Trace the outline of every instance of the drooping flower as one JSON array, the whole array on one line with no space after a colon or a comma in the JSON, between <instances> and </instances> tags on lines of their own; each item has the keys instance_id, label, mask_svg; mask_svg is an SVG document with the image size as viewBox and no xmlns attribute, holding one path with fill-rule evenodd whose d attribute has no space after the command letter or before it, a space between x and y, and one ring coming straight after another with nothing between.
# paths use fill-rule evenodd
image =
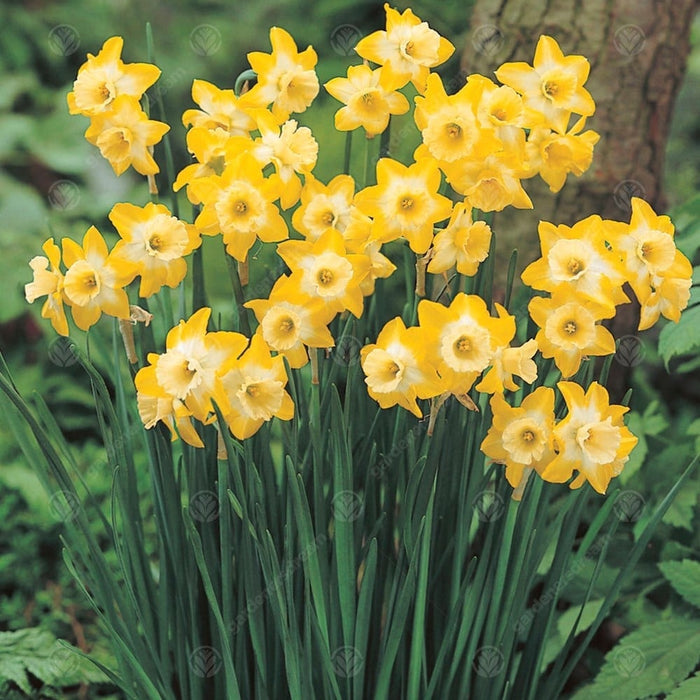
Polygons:
<instances>
[{"instance_id":1,"label":"drooping flower","mask_svg":"<svg viewBox=\"0 0 700 700\"><path fill-rule=\"evenodd\" d=\"M68 94L67 99L70 113L92 117L112 108L114 100L121 95L127 95L138 101L147 89L156 82L161 72L155 65L144 63L124 64L120 57L123 47L123 38L118 35L107 40L96 56L88 54L88 59L79 69L77 78L74 83L72 92Z\"/></svg>"},{"instance_id":2,"label":"drooping flower","mask_svg":"<svg viewBox=\"0 0 700 700\"><path fill-rule=\"evenodd\" d=\"M125 94L117 97L112 102L109 110L97 114L92 117L90 126L85 133L86 140L99 148L104 158L109 161L117 175L121 175L129 166L133 166L136 171L143 175L152 175L159 172L159 167L148 149L158 143L170 128L168 124L149 119L134 97Z\"/></svg>"},{"instance_id":3,"label":"drooping flower","mask_svg":"<svg viewBox=\"0 0 700 700\"><path fill-rule=\"evenodd\" d=\"M240 136L247 137L256 127L256 122L249 112L256 107L250 97L250 92L237 97L232 89L221 89L204 80L194 79L192 87L192 99L201 109L188 109L183 114L182 120L185 127L190 126L210 130L222 130L230 136Z\"/></svg>"},{"instance_id":4,"label":"drooping flower","mask_svg":"<svg viewBox=\"0 0 700 700\"><path fill-rule=\"evenodd\" d=\"M397 317L385 325L378 337L376 343L363 347L360 354L362 368L366 376L365 381L370 396L384 409L398 404L421 419L422 413L415 399L436 397L441 391L441 384L435 368L427 361L425 336L421 328L406 328L401 318Z\"/></svg>"},{"instance_id":5,"label":"drooping flower","mask_svg":"<svg viewBox=\"0 0 700 700\"><path fill-rule=\"evenodd\" d=\"M63 303L63 291L64 277L60 270L60 263L61 255L59 247L55 244L53 238L48 238L42 246L45 256L36 256L30 260L29 264L33 274L33 281L25 285L25 297L28 303L32 303L39 297L46 296L47 298L42 307L41 316L50 320L53 327L58 334L68 336L68 326Z\"/></svg>"},{"instance_id":6,"label":"drooping flower","mask_svg":"<svg viewBox=\"0 0 700 700\"><path fill-rule=\"evenodd\" d=\"M440 172L433 158L424 158L408 167L390 158L381 158L377 164L377 185L366 188L356 194L355 203L360 210L374 219L373 236L385 243L401 237L406 238L413 252L424 254L432 242L434 224L449 217L452 210L451 200L437 193L441 182Z\"/></svg>"},{"instance_id":7,"label":"drooping flower","mask_svg":"<svg viewBox=\"0 0 700 700\"><path fill-rule=\"evenodd\" d=\"M394 90L402 87L411 81L420 94L424 91L430 70L446 61L454 51L454 46L423 22L408 8L401 14L386 3L384 7L386 14L386 30L377 31L362 39L354 49L363 58L382 66L381 83L387 90Z\"/></svg>"},{"instance_id":8,"label":"drooping flower","mask_svg":"<svg viewBox=\"0 0 700 700\"><path fill-rule=\"evenodd\" d=\"M612 478L620 474L638 440L623 423L623 415L630 409L619 405L610 405L608 391L595 380L584 394L584 388L573 382L559 382L557 385L566 402L569 414L555 426L554 434L557 457L540 473L543 479L558 483L564 482L571 478L574 471L580 472L569 486L577 489L587 480L598 493L604 494Z\"/></svg>"},{"instance_id":9,"label":"drooping flower","mask_svg":"<svg viewBox=\"0 0 700 700\"><path fill-rule=\"evenodd\" d=\"M432 254L427 270L431 273L439 273L447 271L451 267L456 266L457 272L464 275L471 276L476 274L479 264L488 257L492 233L490 226L484 221L472 221L472 210L466 201L455 204L449 224L434 237Z\"/></svg>"},{"instance_id":10,"label":"drooping flower","mask_svg":"<svg viewBox=\"0 0 700 700\"><path fill-rule=\"evenodd\" d=\"M193 180L190 184L194 196L204 203L203 209L195 221L196 226L204 235L216 235L221 232L228 253L242 263L246 260L248 252L258 238L266 242L277 242L288 237L288 228L278 209L273 203L277 196L277 190L269 180L263 177L260 165L246 152L230 161L221 175Z\"/></svg>"},{"instance_id":11,"label":"drooping flower","mask_svg":"<svg viewBox=\"0 0 700 700\"><path fill-rule=\"evenodd\" d=\"M344 104L335 114L335 128L340 131L350 131L360 127L364 128L368 137L372 137L384 131L388 126L390 115L398 115L406 113L409 108L409 103L401 93L385 89L380 83L382 68L371 70L367 65L348 66L347 78L336 77L325 84L326 90L335 98Z\"/></svg>"},{"instance_id":12,"label":"drooping flower","mask_svg":"<svg viewBox=\"0 0 700 700\"><path fill-rule=\"evenodd\" d=\"M485 393L501 393L506 389L510 391L517 391L519 387L513 380L514 376L520 377L529 384L533 383L537 377L537 365L532 359L538 348L536 340L530 339L521 346L517 347L497 347L491 362L492 366L485 374L480 383L476 385L476 390Z\"/></svg>"},{"instance_id":13,"label":"drooping flower","mask_svg":"<svg viewBox=\"0 0 700 700\"><path fill-rule=\"evenodd\" d=\"M539 387L525 398L519 407L511 407L500 393L495 393L490 402L493 414L492 424L481 445L481 450L495 462L506 465L506 477L511 486L515 488L519 487L526 469L533 469L541 474L545 470L555 457L553 446L554 412L554 390L548 387Z\"/></svg>"},{"instance_id":14,"label":"drooping flower","mask_svg":"<svg viewBox=\"0 0 700 700\"><path fill-rule=\"evenodd\" d=\"M578 371L582 359L587 356L604 356L615 352L615 341L609 330L598 324L600 320L614 316L615 310L575 295L574 293L561 291L552 298L534 297L530 302L528 307L531 317L540 328L535 338L543 357L553 358L563 378L569 378Z\"/></svg>"},{"instance_id":15,"label":"drooping flower","mask_svg":"<svg viewBox=\"0 0 700 700\"><path fill-rule=\"evenodd\" d=\"M148 297L160 290L162 286L176 287L186 276L187 266L184 257L201 244L201 239L195 227L174 217L164 205L149 203L142 208L129 203L118 203L113 207L109 217L121 238L112 251L113 263L126 262L125 275L131 271L132 280L137 274L141 277L139 296Z\"/></svg>"},{"instance_id":16,"label":"drooping flower","mask_svg":"<svg viewBox=\"0 0 700 700\"><path fill-rule=\"evenodd\" d=\"M556 41L551 37L544 35L538 41L532 66L524 62L506 63L496 70L496 76L500 82L513 88L523 96L526 107L541 113L544 118L545 124L562 134L566 133L571 112L583 116L591 116L595 110L595 104L590 94L583 86L589 76L590 64L585 57L578 55L564 56Z\"/></svg>"},{"instance_id":17,"label":"drooping flower","mask_svg":"<svg viewBox=\"0 0 700 700\"><path fill-rule=\"evenodd\" d=\"M86 330L98 321L103 312L121 319L128 319L130 315L129 303L127 295L123 288L133 277L131 271L120 266L109 253L106 243L97 229L92 225L85 234L82 246L69 238L62 239L63 259L67 269L63 282L63 290L76 324L82 330Z\"/></svg>"},{"instance_id":18,"label":"drooping flower","mask_svg":"<svg viewBox=\"0 0 700 700\"><path fill-rule=\"evenodd\" d=\"M260 108L272 105L272 113L281 121L286 120L290 114L303 112L313 102L319 91L319 81L314 69L317 62L317 54L311 46L300 52L290 34L280 27L272 27L269 34L273 53L253 52L248 54L249 63L257 75L257 83L248 94L250 101Z\"/></svg>"}]
</instances>

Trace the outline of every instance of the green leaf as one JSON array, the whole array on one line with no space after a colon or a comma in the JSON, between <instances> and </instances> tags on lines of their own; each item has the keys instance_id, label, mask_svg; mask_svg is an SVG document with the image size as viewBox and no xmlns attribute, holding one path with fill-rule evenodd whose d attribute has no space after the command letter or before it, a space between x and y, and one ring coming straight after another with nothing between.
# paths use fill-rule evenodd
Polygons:
<instances>
[{"instance_id":1,"label":"green leaf","mask_svg":"<svg viewBox=\"0 0 700 700\"><path fill-rule=\"evenodd\" d=\"M700 695L700 676L696 675L682 682L668 697L672 700L696 700Z\"/></svg>"},{"instance_id":2,"label":"green leaf","mask_svg":"<svg viewBox=\"0 0 700 700\"><path fill-rule=\"evenodd\" d=\"M688 602L693 605L700 608L700 563L689 559L679 561L669 561L659 563L659 567L664 575L668 580L676 591Z\"/></svg>"},{"instance_id":3,"label":"green leaf","mask_svg":"<svg viewBox=\"0 0 700 700\"><path fill-rule=\"evenodd\" d=\"M700 305L684 310L678 323L668 323L662 330L659 337L659 352L668 368L669 362L673 357L691 352L696 348L700 347Z\"/></svg>"},{"instance_id":4,"label":"green leaf","mask_svg":"<svg viewBox=\"0 0 700 700\"><path fill-rule=\"evenodd\" d=\"M681 491L663 518L663 522L671 525L677 527L693 532L693 521L698 499L698 492L696 488L690 488Z\"/></svg>"},{"instance_id":5,"label":"green leaf","mask_svg":"<svg viewBox=\"0 0 700 700\"><path fill-rule=\"evenodd\" d=\"M643 627L628 635L612 650L606 655L606 662L594 682L574 695L574 700L597 700L602 697L613 697L617 700L635 700L669 692L693 670L700 659L700 621L672 618Z\"/></svg>"},{"instance_id":6,"label":"green leaf","mask_svg":"<svg viewBox=\"0 0 700 700\"><path fill-rule=\"evenodd\" d=\"M570 608L561 614L556 624L556 633L548 639L542 661L542 668L546 668L549 663L555 659L574 628L579 615L580 609L580 605L575 605ZM604 603L604 599L590 601L585 605L576 629L577 634L589 628L593 623L599 611Z\"/></svg>"}]
</instances>

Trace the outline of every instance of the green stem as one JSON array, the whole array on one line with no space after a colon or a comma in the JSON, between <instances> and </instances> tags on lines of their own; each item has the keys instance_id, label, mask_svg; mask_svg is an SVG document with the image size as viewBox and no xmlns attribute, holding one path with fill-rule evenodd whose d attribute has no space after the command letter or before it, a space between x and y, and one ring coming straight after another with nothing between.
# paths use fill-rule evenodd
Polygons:
<instances>
[{"instance_id":1,"label":"green stem","mask_svg":"<svg viewBox=\"0 0 700 700\"><path fill-rule=\"evenodd\" d=\"M245 300L239 275L238 266L236 262L230 255L226 254L226 258L235 299L234 310L235 321L238 330L250 338L251 332L246 310L244 306Z\"/></svg>"},{"instance_id":2,"label":"green stem","mask_svg":"<svg viewBox=\"0 0 700 700\"><path fill-rule=\"evenodd\" d=\"M351 153L352 147L352 131L347 131L346 134L345 144L344 159L343 173L347 175L350 174Z\"/></svg>"}]
</instances>

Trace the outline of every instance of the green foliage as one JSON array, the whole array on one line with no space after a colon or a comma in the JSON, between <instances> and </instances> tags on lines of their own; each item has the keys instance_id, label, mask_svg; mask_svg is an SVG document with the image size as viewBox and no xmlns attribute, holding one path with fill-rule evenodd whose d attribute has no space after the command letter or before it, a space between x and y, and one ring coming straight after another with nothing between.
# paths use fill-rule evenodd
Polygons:
<instances>
[{"instance_id":1,"label":"green foliage","mask_svg":"<svg viewBox=\"0 0 700 700\"><path fill-rule=\"evenodd\" d=\"M659 564L659 568L675 590L690 604L700 609L700 562L686 559L681 561L673 561L663 562Z\"/></svg>"}]
</instances>

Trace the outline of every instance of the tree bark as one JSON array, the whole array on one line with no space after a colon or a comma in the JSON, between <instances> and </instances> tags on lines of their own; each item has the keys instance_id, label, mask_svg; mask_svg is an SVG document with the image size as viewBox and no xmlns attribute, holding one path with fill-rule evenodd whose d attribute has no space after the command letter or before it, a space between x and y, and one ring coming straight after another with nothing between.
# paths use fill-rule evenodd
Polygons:
<instances>
[{"instance_id":1,"label":"tree bark","mask_svg":"<svg viewBox=\"0 0 700 700\"><path fill-rule=\"evenodd\" d=\"M689 51L691 22L700 0L495 0L476 0L471 21L472 34L464 50L461 63L462 76L477 72L493 78L493 71L505 61L532 61L539 35L549 34L558 41L564 53L587 56L592 68L586 86L596 102L596 112L585 125L601 134L590 169L579 179L570 174L562 190L555 195L539 177L526 181L525 185L535 209L527 211L510 208L494 215L493 226L498 242L500 270L507 268L507 257L515 246L519 249L519 272L539 255L537 225L539 220L569 225L596 212L604 218L629 221L631 197L639 196L647 200L658 213L664 211L663 172L665 151L675 98L683 79ZM638 321L638 307L627 305L619 307L612 331L617 338L635 332Z\"/></svg>"}]
</instances>

